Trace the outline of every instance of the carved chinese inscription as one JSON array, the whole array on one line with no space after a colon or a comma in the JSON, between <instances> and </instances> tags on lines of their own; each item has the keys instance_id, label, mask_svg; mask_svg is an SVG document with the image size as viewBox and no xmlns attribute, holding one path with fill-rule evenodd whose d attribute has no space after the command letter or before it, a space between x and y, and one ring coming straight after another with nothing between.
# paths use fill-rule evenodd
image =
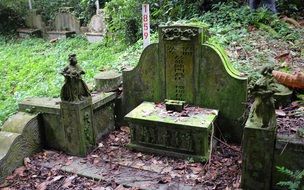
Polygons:
<instances>
[{"instance_id":1,"label":"carved chinese inscription","mask_svg":"<svg viewBox=\"0 0 304 190\"><path fill-rule=\"evenodd\" d=\"M169 99L180 100L184 100L188 102L192 102L193 98L193 74L194 50L193 46L191 42L183 41L176 42L172 41L167 41L165 44L165 53L166 75L166 98Z\"/></svg>"}]
</instances>

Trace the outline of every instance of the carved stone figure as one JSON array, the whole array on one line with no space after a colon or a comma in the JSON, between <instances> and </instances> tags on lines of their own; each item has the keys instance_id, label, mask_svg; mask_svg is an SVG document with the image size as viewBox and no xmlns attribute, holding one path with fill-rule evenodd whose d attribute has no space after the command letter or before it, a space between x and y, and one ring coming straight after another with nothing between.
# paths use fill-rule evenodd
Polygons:
<instances>
[{"instance_id":1,"label":"carved stone figure","mask_svg":"<svg viewBox=\"0 0 304 190\"><path fill-rule=\"evenodd\" d=\"M91 96L88 88L84 81L82 79L81 75L85 74L84 70L78 65L77 64L76 54L72 54L70 55L69 56L69 65L66 66L61 73L65 78L65 83L62 88L60 96L62 101L71 101L69 102L76 101L80 101L84 99L85 97L89 97Z\"/></svg>"},{"instance_id":2,"label":"carved stone figure","mask_svg":"<svg viewBox=\"0 0 304 190\"><path fill-rule=\"evenodd\" d=\"M275 111L273 94L275 93L275 88L273 79L271 73L273 69L269 67L265 67L262 71L261 73L264 77L260 78L250 90L253 95L255 96L255 100L251 108L249 116L249 122L247 122L247 125L252 125L258 127L264 128L275 127Z\"/></svg>"},{"instance_id":3,"label":"carved stone figure","mask_svg":"<svg viewBox=\"0 0 304 190\"><path fill-rule=\"evenodd\" d=\"M271 11L275 13L277 12L275 2L275 0L248 0L249 5L251 9L257 9L260 5L265 7Z\"/></svg>"}]
</instances>

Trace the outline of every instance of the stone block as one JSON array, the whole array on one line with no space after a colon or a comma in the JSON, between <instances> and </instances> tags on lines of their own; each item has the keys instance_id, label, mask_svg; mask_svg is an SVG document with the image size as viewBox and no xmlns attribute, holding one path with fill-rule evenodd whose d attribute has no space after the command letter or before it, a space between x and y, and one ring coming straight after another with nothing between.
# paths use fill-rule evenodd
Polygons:
<instances>
[{"instance_id":1,"label":"stone block","mask_svg":"<svg viewBox=\"0 0 304 190\"><path fill-rule=\"evenodd\" d=\"M85 33L85 35L87 39L90 43L96 43L100 42L104 39L104 35L101 33Z\"/></svg>"},{"instance_id":2,"label":"stone block","mask_svg":"<svg viewBox=\"0 0 304 190\"><path fill-rule=\"evenodd\" d=\"M96 86L96 90L99 91L106 92L113 91L117 90L122 83L122 75L115 71L112 70L108 71L104 71L99 73L95 76L94 77Z\"/></svg>"},{"instance_id":3,"label":"stone block","mask_svg":"<svg viewBox=\"0 0 304 190\"><path fill-rule=\"evenodd\" d=\"M42 31L39 29L31 29L27 28L29 29L18 29L17 31L19 35L20 38L24 38L37 37L42 37Z\"/></svg>"},{"instance_id":4,"label":"stone block","mask_svg":"<svg viewBox=\"0 0 304 190\"><path fill-rule=\"evenodd\" d=\"M48 38L48 40L61 39L65 39L71 37L73 37L76 32L74 31L49 31L47 32Z\"/></svg>"},{"instance_id":5,"label":"stone block","mask_svg":"<svg viewBox=\"0 0 304 190\"><path fill-rule=\"evenodd\" d=\"M150 102L144 102L124 117L128 122L131 129L131 141L128 146L132 149L152 153L182 158L188 158L192 157L194 160L201 161L205 161L209 159L211 152L211 142L213 134L213 123L216 118L218 113L217 110L204 109L200 108L193 108L195 111L187 116L176 116L171 112L167 112L164 105L160 106Z\"/></svg>"},{"instance_id":6,"label":"stone block","mask_svg":"<svg viewBox=\"0 0 304 190\"><path fill-rule=\"evenodd\" d=\"M93 116L92 101L91 97L85 99L82 101L77 101L73 102L61 101L60 105L61 115L61 123L65 133L65 144L64 151L69 154L74 155L81 156L85 156L88 152L88 151L92 149L94 145L94 139L95 139L93 127Z\"/></svg>"}]
</instances>

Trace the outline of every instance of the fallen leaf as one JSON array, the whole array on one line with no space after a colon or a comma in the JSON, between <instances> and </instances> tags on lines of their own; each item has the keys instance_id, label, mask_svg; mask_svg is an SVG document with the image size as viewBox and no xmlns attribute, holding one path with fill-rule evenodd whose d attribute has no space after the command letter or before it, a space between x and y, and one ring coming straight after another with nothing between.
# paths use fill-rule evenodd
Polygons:
<instances>
[{"instance_id":1,"label":"fallen leaf","mask_svg":"<svg viewBox=\"0 0 304 190\"><path fill-rule=\"evenodd\" d=\"M78 176L76 175L72 175L74 176L67 177L63 183L62 189L63 188L67 188L71 185L73 180Z\"/></svg>"}]
</instances>

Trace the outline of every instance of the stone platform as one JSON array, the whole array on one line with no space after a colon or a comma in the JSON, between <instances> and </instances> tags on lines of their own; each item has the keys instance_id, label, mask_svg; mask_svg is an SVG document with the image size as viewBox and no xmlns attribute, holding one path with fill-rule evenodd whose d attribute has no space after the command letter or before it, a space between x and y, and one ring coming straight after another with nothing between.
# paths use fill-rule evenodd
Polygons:
<instances>
[{"instance_id":1,"label":"stone platform","mask_svg":"<svg viewBox=\"0 0 304 190\"><path fill-rule=\"evenodd\" d=\"M213 124L218 114L217 110L198 108L200 107L189 107L180 113L170 111L166 111L164 104L157 104L149 102L144 102L124 117L128 122L131 129L131 142L128 146L132 149L152 153L182 158L187 158L191 157L195 160L200 161L204 161L209 160L211 152L211 142L213 134Z\"/></svg>"},{"instance_id":2,"label":"stone platform","mask_svg":"<svg viewBox=\"0 0 304 190\"><path fill-rule=\"evenodd\" d=\"M71 37L75 34L77 33L74 31L49 31L47 32L48 38L49 40L60 39L65 39Z\"/></svg>"},{"instance_id":3,"label":"stone platform","mask_svg":"<svg viewBox=\"0 0 304 190\"><path fill-rule=\"evenodd\" d=\"M19 35L19 37L23 38L36 37L42 37L42 31L39 29L35 29L25 28L23 29L18 29L17 31Z\"/></svg>"}]
</instances>

